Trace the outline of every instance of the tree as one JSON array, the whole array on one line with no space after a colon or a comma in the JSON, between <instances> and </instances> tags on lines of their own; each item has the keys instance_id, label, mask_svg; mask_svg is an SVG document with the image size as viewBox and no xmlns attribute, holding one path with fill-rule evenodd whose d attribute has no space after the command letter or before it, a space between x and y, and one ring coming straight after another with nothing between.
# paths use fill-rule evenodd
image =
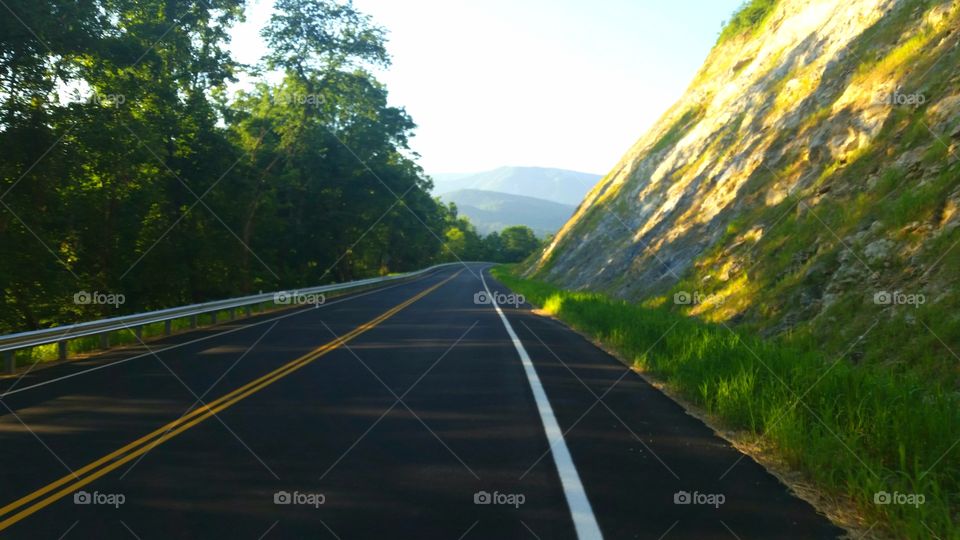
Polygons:
<instances>
[{"instance_id":1,"label":"tree","mask_svg":"<svg viewBox=\"0 0 960 540\"><path fill-rule=\"evenodd\" d=\"M417 268L454 257L480 258L481 240L470 224L428 195L430 185L407 145L416 125L402 108L388 106L387 90L368 69L389 64L383 33L349 3L326 0L280 0L264 34L272 50L251 72L280 71L279 83L260 82L249 92L228 96L225 85L241 68L225 51L227 31L242 16L243 0L112 0L108 2L33 2L10 0L5 4L18 16L0 20L0 227L0 275L3 279L0 333L285 287L294 287ZM72 303L73 294L81 290L123 292L128 303L118 308ZM454 229L463 234L455 251L444 244ZM74 90L71 97L59 97L63 88Z\"/></svg>"},{"instance_id":2,"label":"tree","mask_svg":"<svg viewBox=\"0 0 960 540\"><path fill-rule=\"evenodd\" d=\"M502 260L505 262L519 262L525 259L540 248L540 242L530 228L526 226L511 226L502 230L500 234L500 240L502 243Z\"/></svg>"}]
</instances>

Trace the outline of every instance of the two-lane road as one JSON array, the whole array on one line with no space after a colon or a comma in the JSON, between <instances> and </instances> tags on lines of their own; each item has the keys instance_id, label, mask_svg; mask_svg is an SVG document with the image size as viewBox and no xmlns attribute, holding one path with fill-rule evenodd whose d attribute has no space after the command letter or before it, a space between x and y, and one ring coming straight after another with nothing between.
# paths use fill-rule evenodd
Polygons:
<instances>
[{"instance_id":1,"label":"two-lane road","mask_svg":"<svg viewBox=\"0 0 960 540\"><path fill-rule=\"evenodd\" d=\"M509 292L484 272L486 264L447 267L417 280L338 298L318 307L274 313L185 334L0 381L0 487L0 535L4 538L543 538L744 538L834 538L841 532L750 459L744 457L640 377L572 331L521 306L476 304L474 295L485 290Z\"/></svg>"}]
</instances>

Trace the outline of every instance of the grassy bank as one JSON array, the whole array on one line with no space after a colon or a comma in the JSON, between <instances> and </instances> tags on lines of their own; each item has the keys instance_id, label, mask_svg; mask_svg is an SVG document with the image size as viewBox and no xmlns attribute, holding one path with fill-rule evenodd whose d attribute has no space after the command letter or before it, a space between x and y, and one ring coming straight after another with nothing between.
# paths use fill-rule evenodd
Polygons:
<instances>
[{"instance_id":1,"label":"grassy bank","mask_svg":"<svg viewBox=\"0 0 960 540\"><path fill-rule=\"evenodd\" d=\"M637 367L661 379L682 396L707 410L728 428L758 435L789 465L803 472L824 492L851 498L869 521L864 526L902 538L960 539L960 401L957 394L915 375L889 372L878 366L856 366L844 358L825 358L812 349L736 333L726 326L711 324L661 309L650 309L597 294L565 291L545 283L516 277L505 265L494 269L494 276L515 291L573 327L603 342ZM923 504L876 504L875 498L885 499L882 493L923 495Z\"/></svg>"}]
</instances>

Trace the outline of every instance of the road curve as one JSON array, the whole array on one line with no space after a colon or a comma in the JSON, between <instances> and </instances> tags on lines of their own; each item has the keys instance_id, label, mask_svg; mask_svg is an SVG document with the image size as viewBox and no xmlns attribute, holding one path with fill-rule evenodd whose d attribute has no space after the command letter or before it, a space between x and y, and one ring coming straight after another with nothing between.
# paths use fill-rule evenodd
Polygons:
<instances>
[{"instance_id":1,"label":"road curve","mask_svg":"<svg viewBox=\"0 0 960 540\"><path fill-rule=\"evenodd\" d=\"M0 381L0 441L5 459L0 464L0 535L4 538L452 538L834 538L842 533L807 503L791 495L779 481L630 370L563 325L531 313L528 306L477 304L478 296L510 291L484 272L488 265L472 263L437 271L419 279L334 299L319 307L307 307L240 320Z\"/></svg>"}]
</instances>

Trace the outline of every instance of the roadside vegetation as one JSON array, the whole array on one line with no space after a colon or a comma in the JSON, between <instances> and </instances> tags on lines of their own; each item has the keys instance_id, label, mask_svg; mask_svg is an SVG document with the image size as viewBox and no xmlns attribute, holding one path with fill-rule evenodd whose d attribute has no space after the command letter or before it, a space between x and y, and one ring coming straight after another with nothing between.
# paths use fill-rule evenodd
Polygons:
<instances>
[{"instance_id":1,"label":"roadside vegetation","mask_svg":"<svg viewBox=\"0 0 960 540\"><path fill-rule=\"evenodd\" d=\"M909 372L895 372L875 364L855 365L843 356L827 359L813 347L782 340L767 340L718 324L712 324L660 307L643 306L594 293L566 291L543 282L519 278L507 265L493 269L494 276L533 304L607 346L634 367L666 383L673 391L704 409L724 426L751 438L814 482L827 495L851 500L868 520L863 525L899 538L959 538L960 464L956 454L960 433L960 402L954 389ZM922 494L923 504L882 504L885 495Z\"/></svg>"},{"instance_id":2,"label":"roadside vegetation","mask_svg":"<svg viewBox=\"0 0 960 540\"><path fill-rule=\"evenodd\" d=\"M778 0L747 0L742 6L735 11L730 20L724 25L718 40L718 44L740 35L753 32L760 27L763 22L770 16L777 4Z\"/></svg>"},{"instance_id":3,"label":"roadside vegetation","mask_svg":"<svg viewBox=\"0 0 960 540\"><path fill-rule=\"evenodd\" d=\"M526 226L513 226L505 228L498 232L494 231L484 237L478 234L474 226L466 218L460 217L454 227L448 228L445 241L447 247L453 252L457 254L457 258L462 261L486 261L510 263L520 262L539 250L542 245L542 241L536 237L532 229ZM456 206L451 202L452 215L456 215Z\"/></svg>"}]
</instances>

